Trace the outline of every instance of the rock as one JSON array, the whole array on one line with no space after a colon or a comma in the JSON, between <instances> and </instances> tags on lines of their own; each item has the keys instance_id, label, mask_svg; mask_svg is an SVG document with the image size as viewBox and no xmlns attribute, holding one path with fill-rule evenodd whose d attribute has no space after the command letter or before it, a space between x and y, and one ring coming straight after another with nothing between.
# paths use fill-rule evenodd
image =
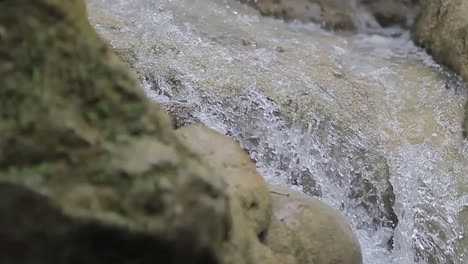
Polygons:
<instances>
[{"instance_id":1,"label":"rock","mask_svg":"<svg viewBox=\"0 0 468 264\"><path fill-rule=\"evenodd\" d=\"M461 76L466 82L468 79L468 18L466 15L468 11L468 2L460 0L446 0L442 1L426 0L412 30L412 35L415 42L426 49L433 57L438 62L447 66ZM468 110L465 110L465 117L463 127L465 131L465 137L468 130ZM467 105L464 109L468 109Z\"/></svg>"},{"instance_id":2,"label":"rock","mask_svg":"<svg viewBox=\"0 0 468 264\"><path fill-rule=\"evenodd\" d=\"M230 229L230 218L224 181L176 138L168 115L159 107L148 100L127 68L96 34L87 21L84 0L39 0L35 1L0 1L0 113L0 229L0 251L9 253L0 255L0 263L101 263L186 263L187 258L196 263L217 263L220 246Z\"/></svg>"},{"instance_id":3,"label":"rock","mask_svg":"<svg viewBox=\"0 0 468 264\"><path fill-rule=\"evenodd\" d=\"M286 20L298 20L306 22L313 22L321 24L321 26L327 29L338 30L351 31L355 29L355 24L354 24L350 6L344 3L340 4L337 4L332 1L306 0L239 0L242 2L250 4L258 10L262 15L269 16L273 16L278 18L282 18Z\"/></svg>"},{"instance_id":4,"label":"rock","mask_svg":"<svg viewBox=\"0 0 468 264\"><path fill-rule=\"evenodd\" d=\"M223 176L228 186L228 191L230 195L230 207L233 220L232 227L228 240L223 246L223 258L222 263L240 264L245 263L288 263L274 261L274 253L263 245L264 240L270 221L272 208L270 194L268 187L262 176L257 171L249 157L237 142L228 137L206 127L202 125L192 125L181 128L176 131L180 139L195 153L211 165L216 172Z\"/></svg>"},{"instance_id":5,"label":"rock","mask_svg":"<svg viewBox=\"0 0 468 264\"><path fill-rule=\"evenodd\" d=\"M188 146L191 150L208 163L220 176L221 174L228 186L228 191L232 200L238 200L240 205L245 212L245 216L250 223L257 236L261 236L266 230L269 224L271 213L271 201L268 187L263 177L259 174L250 158L237 142L227 136L221 134L203 125L190 125L176 130L176 133L182 142Z\"/></svg>"},{"instance_id":6,"label":"rock","mask_svg":"<svg viewBox=\"0 0 468 264\"><path fill-rule=\"evenodd\" d=\"M192 114L194 110L190 108L191 107L184 104L178 103L174 103L172 104L162 104L162 106L168 113L172 118L173 122L173 124L176 129L187 125L201 123L199 119L194 116Z\"/></svg>"},{"instance_id":7,"label":"rock","mask_svg":"<svg viewBox=\"0 0 468 264\"><path fill-rule=\"evenodd\" d=\"M381 26L386 27L390 26L399 25L409 29L412 26L420 8L419 0L361 0L360 3L362 5L374 16Z\"/></svg>"},{"instance_id":8,"label":"rock","mask_svg":"<svg viewBox=\"0 0 468 264\"><path fill-rule=\"evenodd\" d=\"M301 193L296 192L284 187L276 186L271 186L271 190L273 201L274 216L266 239L266 243L274 252L295 256L297 263L332 264L332 263L349 264L358 264L362 263L362 257L360 245L343 216L335 210L318 200Z\"/></svg>"},{"instance_id":9,"label":"rock","mask_svg":"<svg viewBox=\"0 0 468 264\"><path fill-rule=\"evenodd\" d=\"M420 14L417 19L413 29L413 37L416 43L427 49L437 61L448 66L461 75L463 78L468 79L468 53L467 41L468 37L468 17L465 16L468 9L468 2L460 0L454 0L436 1L428 0L423 6Z\"/></svg>"}]
</instances>

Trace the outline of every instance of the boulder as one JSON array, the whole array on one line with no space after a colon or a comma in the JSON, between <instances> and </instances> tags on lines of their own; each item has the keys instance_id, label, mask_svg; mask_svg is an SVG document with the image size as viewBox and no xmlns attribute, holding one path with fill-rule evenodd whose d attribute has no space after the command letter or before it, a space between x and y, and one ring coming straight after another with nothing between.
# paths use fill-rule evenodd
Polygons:
<instances>
[{"instance_id":1,"label":"boulder","mask_svg":"<svg viewBox=\"0 0 468 264\"><path fill-rule=\"evenodd\" d=\"M468 80L468 15L468 1L458 0L446 0L442 1L426 0L412 30L412 35L415 42L427 50L433 57L438 62L448 67L460 75L465 81ZM463 127L465 131L465 136L468 129L468 106L465 106L465 117Z\"/></svg>"},{"instance_id":2,"label":"boulder","mask_svg":"<svg viewBox=\"0 0 468 264\"><path fill-rule=\"evenodd\" d=\"M232 229L227 240L223 245L222 263L228 264L257 263L285 263L274 258L274 253L263 244L271 218L272 208L270 193L267 185L263 178L257 171L250 158L237 142L228 137L206 127L202 125L192 125L181 128L176 131L180 139L195 153L211 165L215 172L223 176L228 186L228 192L230 196L230 206L232 218Z\"/></svg>"},{"instance_id":3,"label":"boulder","mask_svg":"<svg viewBox=\"0 0 468 264\"><path fill-rule=\"evenodd\" d=\"M358 264L362 263L362 256L359 243L343 216L338 212L319 200L298 192L279 186L271 186L271 190L273 202L273 217L269 231L266 240L266 244L275 252L294 256L298 263L331 264L335 263L346 264Z\"/></svg>"},{"instance_id":4,"label":"boulder","mask_svg":"<svg viewBox=\"0 0 468 264\"><path fill-rule=\"evenodd\" d=\"M0 237L0 263L22 264L67 263L185 263L188 258L194 263L217 263L220 246L230 229L230 218L224 181L176 138L169 117L159 106L148 100L134 78L89 25L84 0L61 1L57 0L18 1L9 0L0 2L0 120Z\"/></svg>"}]
</instances>

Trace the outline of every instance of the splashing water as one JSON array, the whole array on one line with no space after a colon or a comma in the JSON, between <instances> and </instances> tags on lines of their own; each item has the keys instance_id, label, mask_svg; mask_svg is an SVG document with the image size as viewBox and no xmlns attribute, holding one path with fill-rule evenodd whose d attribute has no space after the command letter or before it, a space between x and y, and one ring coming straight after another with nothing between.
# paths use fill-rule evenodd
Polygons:
<instances>
[{"instance_id":1,"label":"splashing water","mask_svg":"<svg viewBox=\"0 0 468 264\"><path fill-rule=\"evenodd\" d=\"M404 31L398 39L375 34L341 35L324 31L314 24L288 23L269 18L259 17L255 11L234 1L210 0L88 0L91 21L98 31L137 73L148 95L188 122L200 122L237 139L249 153L260 171L270 183L288 185L320 198L343 213L348 219L359 238L366 264L411 263L468 263L468 142L462 139L461 125L465 98L464 87L460 80L433 62L429 56L414 46Z\"/></svg>"}]
</instances>

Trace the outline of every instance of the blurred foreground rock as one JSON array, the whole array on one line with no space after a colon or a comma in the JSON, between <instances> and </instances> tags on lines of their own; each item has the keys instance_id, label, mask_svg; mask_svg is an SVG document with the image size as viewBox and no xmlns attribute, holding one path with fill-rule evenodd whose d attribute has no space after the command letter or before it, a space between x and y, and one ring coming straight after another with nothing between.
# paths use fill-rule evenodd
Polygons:
<instances>
[{"instance_id":1,"label":"blurred foreground rock","mask_svg":"<svg viewBox=\"0 0 468 264\"><path fill-rule=\"evenodd\" d=\"M57 0L15 1L8 0L0 3L0 113L0 211L2 227L0 231L0 263L100 263L185 263L188 258L194 263L216 263L218 251L229 230L230 216L227 196L223 179L179 142L173 132L170 118L160 107L148 100L127 68L97 35L88 22L83 0L61 1Z\"/></svg>"}]
</instances>

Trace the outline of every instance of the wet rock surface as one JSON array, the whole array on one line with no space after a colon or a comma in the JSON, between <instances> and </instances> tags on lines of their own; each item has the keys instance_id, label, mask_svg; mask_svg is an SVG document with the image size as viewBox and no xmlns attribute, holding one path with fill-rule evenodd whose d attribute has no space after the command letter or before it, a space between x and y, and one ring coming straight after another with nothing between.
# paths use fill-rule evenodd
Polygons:
<instances>
[{"instance_id":1,"label":"wet rock surface","mask_svg":"<svg viewBox=\"0 0 468 264\"><path fill-rule=\"evenodd\" d=\"M280 126L270 129L280 131L279 136L289 138L284 133L290 128L302 133L313 133L319 141L315 145L330 144L330 153L333 164L348 163L347 155L356 156L361 164L366 164L367 171L361 171L364 165L355 165L351 174L355 182L362 186L367 182L368 190L348 194L356 202L364 197L373 197L372 205L364 209L380 215L369 222L390 223L393 212L374 185L375 180L379 181L389 177L386 162L382 154L368 147L359 150L341 144L347 137L360 137L349 127L354 116L362 115L367 117L361 119L369 128L380 121L372 120L368 107L374 107L379 103L361 104L364 98L375 99L368 84L352 73L346 74L333 64L334 58L327 55L328 50L321 53L318 58L301 59L311 55L307 48L291 46L290 50L277 45L273 51L275 58L268 70L260 70L240 59L234 60L229 69L222 69L222 65L217 65L218 61L199 55L189 60L194 63L195 69L187 69L185 65L181 65L182 70L171 64L179 59L186 62L187 50L183 50L179 44L162 41L155 43L141 43L138 38L124 35L117 27L131 28L133 22L122 17L115 17L107 13L98 2L91 2L90 20L99 29L113 34L105 36L124 61L134 69L150 95L163 105L171 114L177 127L200 122L205 123L214 118L225 120L231 125L220 129L242 142L242 146L254 155L260 155L271 164L272 169L287 173L288 183L302 186L305 191L312 195L320 195L321 191L315 182L315 169L293 165L308 155L290 154L289 149L299 148L305 142L290 142L286 145L280 146L285 154L271 156L271 147L261 140L261 135L271 133L260 124L263 122L281 122ZM234 46L233 52L241 51L254 52L270 44L259 36L256 42L248 39L245 32L240 31L239 36L229 32L215 39L210 38L210 42L228 47ZM298 67L309 73L315 80L313 85L315 92L309 92L310 84L303 83L295 76L303 73L283 71L283 69ZM338 171L326 170L329 178L344 184ZM216 35L226 28L215 28L222 23L209 23L210 30ZM278 89L278 84L292 82L287 92ZM204 75L193 83L190 77L194 75L193 71ZM261 84L259 92L250 88L252 82ZM204 8L188 6L189 10L195 11ZM333 105L325 105L322 100L331 100ZM201 1L192 5L206 4L211 2ZM378 145L371 138L368 145ZM239 5L233 6L242 10L243 5L235 1ZM279 75L270 75L274 71L282 71ZM119 21L115 28L109 25ZM351 206L360 206L361 202L357 202ZM253 96L255 103L248 102ZM363 179L362 174L372 178ZM223 73L214 73L220 68ZM319 36L312 35L311 39ZM316 148L315 153L321 152ZM337 144L326 143L332 141Z\"/></svg>"},{"instance_id":2,"label":"wet rock surface","mask_svg":"<svg viewBox=\"0 0 468 264\"><path fill-rule=\"evenodd\" d=\"M275 259L275 254L263 244L271 218L272 208L270 193L267 184L261 175L257 172L253 163L239 144L230 138L202 125L194 125L178 129L177 134L195 153L210 163L214 170L223 176L228 186L228 192L230 196L230 204L232 219L232 228L228 235L227 241L222 245L222 263L230 264L255 263L284 263L279 259Z\"/></svg>"},{"instance_id":3,"label":"wet rock surface","mask_svg":"<svg viewBox=\"0 0 468 264\"><path fill-rule=\"evenodd\" d=\"M297 263L311 263L330 264L334 263L351 264L358 264L362 263L362 256L359 242L344 219L339 212L331 208L317 199L308 196L281 186L271 186L274 214L266 241L266 244L276 252L295 256Z\"/></svg>"},{"instance_id":4,"label":"wet rock surface","mask_svg":"<svg viewBox=\"0 0 468 264\"><path fill-rule=\"evenodd\" d=\"M458 74L466 81L468 80L468 19L467 15L468 9L468 2L460 0L451 0L437 1L429 0L424 3L420 14L412 30L413 38L417 44L425 48L437 61L453 70ZM463 124L464 132L466 138L468 131L468 105L465 105L465 118Z\"/></svg>"}]
</instances>

